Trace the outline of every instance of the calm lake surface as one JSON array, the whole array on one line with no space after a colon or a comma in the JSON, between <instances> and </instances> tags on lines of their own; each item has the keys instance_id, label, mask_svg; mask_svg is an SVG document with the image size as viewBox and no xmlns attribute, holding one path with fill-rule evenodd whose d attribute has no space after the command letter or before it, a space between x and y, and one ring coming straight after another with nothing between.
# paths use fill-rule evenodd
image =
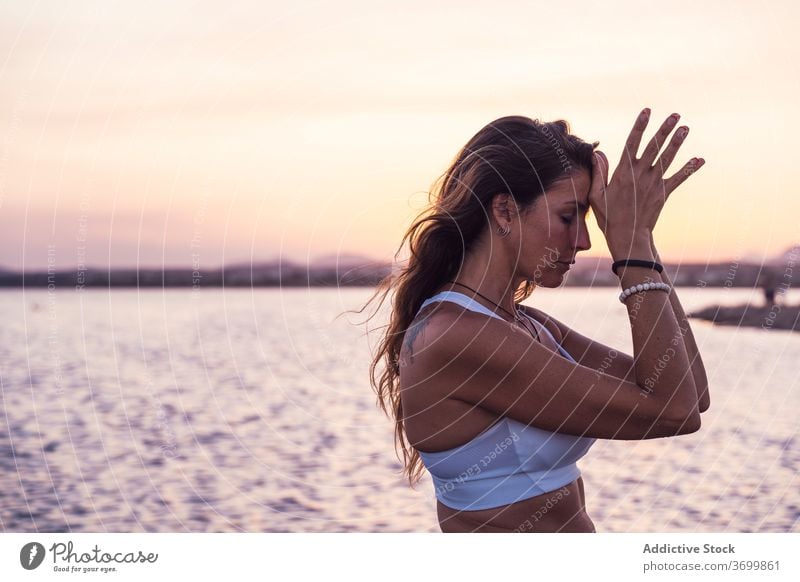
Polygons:
<instances>
[{"instance_id":1,"label":"calm lake surface","mask_svg":"<svg viewBox=\"0 0 800 582\"><path fill-rule=\"evenodd\" d=\"M228 532L438 532L433 489L428 476L413 490L401 478L389 420L377 409L367 376L370 352L377 346L378 332L365 333L362 314L335 315L361 306L373 289L157 290L1 291L0 390L0 530L18 532ZM800 532L800 440L798 436L800 332L714 326L692 321L711 384L712 404L699 433L675 438L635 442L599 441L579 464L585 479L588 511L600 532ZM589 337L632 353L626 310L617 299L618 289L539 289L525 302L543 309ZM686 311L718 303L762 302L758 290L678 289ZM386 320L379 315L369 325L373 331ZM794 290L787 298L795 305L800 298Z\"/></svg>"}]
</instances>

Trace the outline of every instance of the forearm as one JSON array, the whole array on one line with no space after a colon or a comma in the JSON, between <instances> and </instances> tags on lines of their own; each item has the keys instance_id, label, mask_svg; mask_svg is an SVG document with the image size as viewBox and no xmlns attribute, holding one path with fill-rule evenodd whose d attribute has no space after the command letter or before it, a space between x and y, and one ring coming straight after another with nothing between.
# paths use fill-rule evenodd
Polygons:
<instances>
[{"instance_id":1,"label":"forearm","mask_svg":"<svg viewBox=\"0 0 800 582\"><path fill-rule=\"evenodd\" d=\"M663 414L671 417L689 420L696 415L699 422L699 410L697 394L691 373L687 352L683 347L683 335L673 311L669 306L668 293L654 291L642 293L636 293L625 300L631 326L634 354L633 359L635 383L647 394L663 405ZM630 256L638 259L655 260L650 243L646 235L620 247L610 241L609 248L614 259ZM658 273L648 268L630 266L618 268L617 272L623 289L639 284L650 282L664 282Z\"/></svg>"},{"instance_id":2,"label":"forearm","mask_svg":"<svg viewBox=\"0 0 800 582\"><path fill-rule=\"evenodd\" d=\"M696 343L690 324L681 304L674 286L665 269L661 274L662 280L673 288L669 295L669 301L683 337L686 351L698 397L698 407L701 413L708 409L710 404L710 396L708 388L708 381L705 368ZM651 245L653 254L657 262L661 262L651 234Z\"/></svg>"}]
</instances>

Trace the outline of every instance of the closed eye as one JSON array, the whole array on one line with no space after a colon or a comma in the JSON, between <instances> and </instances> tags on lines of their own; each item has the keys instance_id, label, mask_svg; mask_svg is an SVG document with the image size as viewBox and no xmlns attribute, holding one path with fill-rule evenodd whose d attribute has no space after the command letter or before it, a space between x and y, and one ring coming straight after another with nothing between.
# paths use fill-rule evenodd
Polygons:
<instances>
[{"instance_id":1,"label":"closed eye","mask_svg":"<svg viewBox=\"0 0 800 582\"><path fill-rule=\"evenodd\" d=\"M563 214L561 217L562 221L566 224L570 224L574 218L574 215L567 216L563 216Z\"/></svg>"}]
</instances>

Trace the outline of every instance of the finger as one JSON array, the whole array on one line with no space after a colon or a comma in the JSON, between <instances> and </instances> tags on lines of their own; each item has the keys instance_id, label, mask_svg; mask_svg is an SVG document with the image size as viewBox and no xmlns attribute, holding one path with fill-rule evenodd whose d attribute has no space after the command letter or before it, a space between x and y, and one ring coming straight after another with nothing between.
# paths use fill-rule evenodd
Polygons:
<instances>
[{"instance_id":1,"label":"finger","mask_svg":"<svg viewBox=\"0 0 800 582\"><path fill-rule=\"evenodd\" d=\"M592 173L590 189L590 199L593 198L599 199L603 196L607 182L607 162L604 155L600 152L594 152L592 158Z\"/></svg>"},{"instance_id":2,"label":"finger","mask_svg":"<svg viewBox=\"0 0 800 582\"><path fill-rule=\"evenodd\" d=\"M592 166L592 185L607 186L608 182L608 162L607 158L603 152L598 150L593 153Z\"/></svg>"},{"instance_id":3,"label":"finger","mask_svg":"<svg viewBox=\"0 0 800 582\"><path fill-rule=\"evenodd\" d=\"M592 163L593 169L589 197L590 210L594 212L599 227L604 231L605 229L605 217L607 213L606 189L608 182L609 166L607 158L604 153L598 150L593 155Z\"/></svg>"},{"instance_id":4,"label":"finger","mask_svg":"<svg viewBox=\"0 0 800 582\"><path fill-rule=\"evenodd\" d=\"M604 152L599 150L595 153L599 156L599 163L602 179L602 184L607 187L609 180L609 171L610 165L606 156Z\"/></svg>"},{"instance_id":5,"label":"finger","mask_svg":"<svg viewBox=\"0 0 800 582\"><path fill-rule=\"evenodd\" d=\"M672 176L664 181L665 191L666 197L688 178L692 174L705 164L705 160L702 158L693 158L688 162L677 172Z\"/></svg>"},{"instance_id":6,"label":"finger","mask_svg":"<svg viewBox=\"0 0 800 582\"><path fill-rule=\"evenodd\" d=\"M667 147L654 165L655 169L663 176L671 164L689 132L689 128L686 126L681 126L673 136Z\"/></svg>"},{"instance_id":7,"label":"finger","mask_svg":"<svg viewBox=\"0 0 800 582\"><path fill-rule=\"evenodd\" d=\"M647 126L650 113L650 108L645 108L638 116L624 146L620 162L629 165L635 160L641 141L642 136Z\"/></svg>"},{"instance_id":8,"label":"finger","mask_svg":"<svg viewBox=\"0 0 800 582\"><path fill-rule=\"evenodd\" d=\"M680 117L678 113L673 113L664 121L659 129L650 141L642 154L641 160L651 167L658 153L667 141L669 134L672 130Z\"/></svg>"}]
</instances>

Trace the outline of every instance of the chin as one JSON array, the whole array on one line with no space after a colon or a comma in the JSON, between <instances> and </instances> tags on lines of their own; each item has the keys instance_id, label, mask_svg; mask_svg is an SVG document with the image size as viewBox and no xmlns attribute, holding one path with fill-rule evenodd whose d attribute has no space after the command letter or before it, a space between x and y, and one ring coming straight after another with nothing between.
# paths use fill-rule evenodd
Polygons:
<instances>
[{"instance_id":1,"label":"chin","mask_svg":"<svg viewBox=\"0 0 800 582\"><path fill-rule=\"evenodd\" d=\"M562 286L566 278L566 272L554 271L540 274L539 278L531 278L531 279L537 287L550 288L557 288Z\"/></svg>"}]
</instances>

